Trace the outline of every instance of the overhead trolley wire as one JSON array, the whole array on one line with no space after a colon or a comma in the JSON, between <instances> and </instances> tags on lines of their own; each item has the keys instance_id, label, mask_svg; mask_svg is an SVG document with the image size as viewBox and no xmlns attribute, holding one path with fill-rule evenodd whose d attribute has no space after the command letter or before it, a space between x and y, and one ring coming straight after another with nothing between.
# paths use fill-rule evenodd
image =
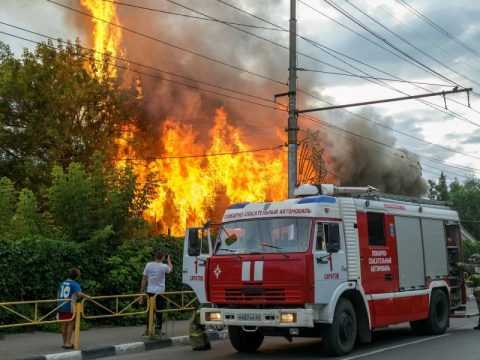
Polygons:
<instances>
[{"instance_id":1,"label":"overhead trolley wire","mask_svg":"<svg viewBox=\"0 0 480 360\"><path fill-rule=\"evenodd\" d=\"M122 29L126 31L162 44L191 54L222 65L243 72L277 83L283 85L287 84L277 80L276 80L267 76L262 75L237 66L233 65L211 57L198 53L159 39L152 36L148 35L127 27L102 19L90 14L63 4L57 2L52 0L45 0L58 6L68 9L75 12L103 22Z\"/></svg>"},{"instance_id":2,"label":"overhead trolley wire","mask_svg":"<svg viewBox=\"0 0 480 360\"><path fill-rule=\"evenodd\" d=\"M464 75L458 72L442 62L436 59L429 54L423 50L419 48L403 37L397 34L386 26L368 14L357 6L352 4L350 0L345 0L348 4L367 17L373 21L387 31L413 48L421 53L438 64L444 67L450 71L463 78L479 86L480 86L480 83L477 82L468 78Z\"/></svg>"},{"instance_id":3,"label":"overhead trolley wire","mask_svg":"<svg viewBox=\"0 0 480 360\"><path fill-rule=\"evenodd\" d=\"M440 106L425 100L419 99L416 100L426 105L446 114L454 117L458 119L469 123L478 126L480 125L467 118L449 109L445 109ZM361 34L342 24L338 22L334 19L328 16L317 9L307 4L301 0L298 1L315 11L325 16L351 31L356 34L368 40L374 44L378 46L378 44L365 37ZM329 50L339 54L353 61L358 62L365 66L369 67L385 74L393 77L396 79L403 80L396 76L377 68L350 57L344 54L331 49ZM405 95L409 95L408 94L378 80L379 84L383 84L382 86L389 88ZM404 60L409 61L381 46L379 46L383 49ZM451 98L447 98L451 101L466 107L469 107L462 103ZM415 86L426 91L432 92L424 87L418 85L410 82ZM308 39L306 39L313 44L316 44L322 47L324 46ZM469 108L470 110L479 114L480 112L470 107ZM371 74L358 70L369 76ZM334 57L338 59L335 55L329 54L329 55ZM346 62L340 59L339 60L345 63ZM420 67L418 65L414 64L416 67Z\"/></svg>"},{"instance_id":4,"label":"overhead trolley wire","mask_svg":"<svg viewBox=\"0 0 480 360\"><path fill-rule=\"evenodd\" d=\"M81 13L88 16L92 17L94 17L89 14L84 13L75 9L70 8L63 5L50 0L46 0L53 3L57 5L65 7L77 12ZM276 110L282 110L280 109L271 107ZM430 143L431 145L436 146L438 145L431 143ZM128 30L138 33L138 32L128 29ZM106 22L108 22L104 20L100 19L99 20ZM145 74L150 76L152 74ZM225 95L223 94L218 94L223 96ZM111 25L115 25L117 26L119 25L113 24ZM278 82L278 81L273 80L273 81ZM243 100L241 99L236 99L239 100ZM141 35L145 36L144 34ZM175 45L172 46L176 47ZM189 50L184 50L186 51L188 51ZM254 74L257 75L259 74ZM271 80L273 79L268 79ZM470 155L465 155L468 156ZM181 49L183 50L185 49ZM182 85L184 85L183 83Z\"/></svg>"},{"instance_id":5,"label":"overhead trolley wire","mask_svg":"<svg viewBox=\"0 0 480 360\"><path fill-rule=\"evenodd\" d=\"M476 56L480 57L480 53L445 30L434 22L419 11L414 7L403 0L396 0L399 4L417 16L423 20L428 24L447 37L453 40L462 47Z\"/></svg>"},{"instance_id":6,"label":"overhead trolley wire","mask_svg":"<svg viewBox=\"0 0 480 360\"><path fill-rule=\"evenodd\" d=\"M333 128L336 130L354 137L372 142L381 145L385 146L391 149L396 149L396 148L387 144L359 135L349 131L327 123L319 119L306 115L302 114L299 116L306 118L311 121L318 124L325 126L327 128ZM40 44L38 42L15 35L1 31L0 33L30 42ZM204 155L190 155L186 156L163 157L158 159L174 158L191 157L201 157ZM244 152L253 152L260 151L273 150L277 148L272 148L270 149L260 149ZM454 166L443 162L437 159L433 159L446 166ZM426 157L412 152L411 152L408 152L419 157ZM233 153L224 153L216 155L224 155L231 154ZM211 154L208 156L215 156L215 154ZM119 160L129 160L129 159L118 159ZM282 110L278 108L272 108L278 110ZM431 145L436 146L435 144L431 143ZM149 73L145 75L151 76ZM120 67L127 69L126 67ZM136 159L130 159L131 161ZM153 160L157 158L152 158Z\"/></svg>"},{"instance_id":7,"label":"overhead trolley wire","mask_svg":"<svg viewBox=\"0 0 480 360\"><path fill-rule=\"evenodd\" d=\"M106 62L109 64L118 68L133 72L139 74L155 78L164 81L194 89L232 99L276 110L285 111L287 110L281 108L267 105L229 95L188 84L169 79L153 74L148 73L125 66L120 65L113 62ZM37 44L40 44L40 42L29 39L16 35L2 31L0 33L26 41ZM58 41L62 43L68 43L61 40L48 36L33 32L32 32L39 36L43 36L49 39ZM0 24L10 26L10 25L0 21ZM81 47L84 49L93 51L95 50L87 48ZM101 63L101 60L93 60L100 63ZM27 30L23 31L31 32L32 31ZM280 106L284 105L278 104Z\"/></svg>"},{"instance_id":8,"label":"overhead trolley wire","mask_svg":"<svg viewBox=\"0 0 480 360\"><path fill-rule=\"evenodd\" d=\"M106 2L118 5L134 8L152 11L154 12L163 13L169 15L179 16L194 19L220 23L253 28L262 30L281 31L285 31L279 29L267 27L257 26L256 25L239 23L224 20L216 19L211 19L209 18L190 15L173 12L142 6L133 4L124 3L119 1L109 0L100 0Z\"/></svg>"}]
</instances>

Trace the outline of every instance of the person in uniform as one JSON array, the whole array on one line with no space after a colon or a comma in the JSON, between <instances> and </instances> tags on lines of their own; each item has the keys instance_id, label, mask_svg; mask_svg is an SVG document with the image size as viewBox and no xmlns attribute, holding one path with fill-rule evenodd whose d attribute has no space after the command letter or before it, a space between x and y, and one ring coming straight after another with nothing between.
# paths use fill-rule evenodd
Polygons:
<instances>
[{"instance_id":1,"label":"person in uniform","mask_svg":"<svg viewBox=\"0 0 480 360\"><path fill-rule=\"evenodd\" d=\"M455 263L455 265L462 273L466 273L469 275L466 280L466 285L472 289L476 302L479 313L479 317L478 324L473 328L476 330L480 330L480 267L477 266L480 265L480 256L474 256L469 257L469 263Z\"/></svg>"},{"instance_id":2,"label":"person in uniform","mask_svg":"<svg viewBox=\"0 0 480 360\"><path fill-rule=\"evenodd\" d=\"M210 342L207 334L205 325L202 325L200 321L200 307L198 304L195 309L190 323L189 332L189 340L190 344L194 350L199 351L206 350L210 350L211 348Z\"/></svg>"}]
</instances>

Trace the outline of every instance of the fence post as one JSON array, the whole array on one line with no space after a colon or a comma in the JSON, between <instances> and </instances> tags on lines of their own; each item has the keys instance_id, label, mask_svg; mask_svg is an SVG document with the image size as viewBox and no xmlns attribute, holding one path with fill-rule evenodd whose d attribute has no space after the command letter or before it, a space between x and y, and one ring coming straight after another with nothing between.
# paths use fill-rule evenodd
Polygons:
<instances>
[{"instance_id":1,"label":"fence post","mask_svg":"<svg viewBox=\"0 0 480 360\"><path fill-rule=\"evenodd\" d=\"M150 298L149 296L149 303L148 322L148 334L150 339L154 339L154 319L155 313L156 301L155 296L151 296Z\"/></svg>"},{"instance_id":2,"label":"fence post","mask_svg":"<svg viewBox=\"0 0 480 360\"><path fill-rule=\"evenodd\" d=\"M74 334L75 332L74 339L74 349L77 350L79 349L80 327L81 321L81 316L83 312L83 302L80 302L75 304L75 319Z\"/></svg>"}]
</instances>

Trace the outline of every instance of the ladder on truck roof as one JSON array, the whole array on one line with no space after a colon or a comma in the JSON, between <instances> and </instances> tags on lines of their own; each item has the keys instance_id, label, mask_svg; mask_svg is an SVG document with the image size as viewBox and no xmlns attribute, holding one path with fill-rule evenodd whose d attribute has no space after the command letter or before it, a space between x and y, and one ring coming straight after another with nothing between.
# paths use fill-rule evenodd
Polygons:
<instances>
[{"instance_id":1,"label":"ladder on truck roof","mask_svg":"<svg viewBox=\"0 0 480 360\"><path fill-rule=\"evenodd\" d=\"M377 201L390 201L408 204L412 204L427 205L439 207L449 208L452 203L429 199L424 199L401 195L390 194L381 192L377 189L371 186L361 187L352 187L336 186L332 184L301 184L296 188L294 193L296 197L300 197L320 195L339 196L346 196Z\"/></svg>"},{"instance_id":2,"label":"ladder on truck roof","mask_svg":"<svg viewBox=\"0 0 480 360\"><path fill-rule=\"evenodd\" d=\"M452 205L450 202L430 199L415 198L410 196L390 194L378 192L370 192L366 193L361 193L356 195L355 197L358 198L377 201L391 201L408 204L428 205L432 206L448 208Z\"/></svg>"}]
</instances>

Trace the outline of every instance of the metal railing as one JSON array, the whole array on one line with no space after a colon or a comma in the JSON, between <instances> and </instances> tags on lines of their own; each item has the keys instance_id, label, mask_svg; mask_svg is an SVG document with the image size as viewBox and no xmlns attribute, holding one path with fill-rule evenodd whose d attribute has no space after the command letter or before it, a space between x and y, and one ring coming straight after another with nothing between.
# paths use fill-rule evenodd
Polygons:
<instances>
[{"instance_id":1,"label":"metal railing","mask_svg":"<svg viewBox=\"0 0 480 360\"><path fill-rule=\"evenodd\" d=\"M0 309L10 314L19 321L8 324L0 324L0 329L24 326L33 326L52 323L57 323L74 321L74 349L78 351L80 343L80 324L82 318L90 320L119 317L145 315L148 319L148 334L151 340L154 338L154 324L155 314L160 317L164 313L194 310L197 299L193 291L180 291L178 292L165 292L148 298L147 294L133 294L102 296L95 296L88 300L84 299L80 302L73 304L73 315L71 319L60 320L55 317L59 309L64 303L57 299L8 302L0 303ZM156 300L159 295L165 300L165 309L156 309ZM56 304L52 308L52 304Z\"/></svg>"}]
</instances>

